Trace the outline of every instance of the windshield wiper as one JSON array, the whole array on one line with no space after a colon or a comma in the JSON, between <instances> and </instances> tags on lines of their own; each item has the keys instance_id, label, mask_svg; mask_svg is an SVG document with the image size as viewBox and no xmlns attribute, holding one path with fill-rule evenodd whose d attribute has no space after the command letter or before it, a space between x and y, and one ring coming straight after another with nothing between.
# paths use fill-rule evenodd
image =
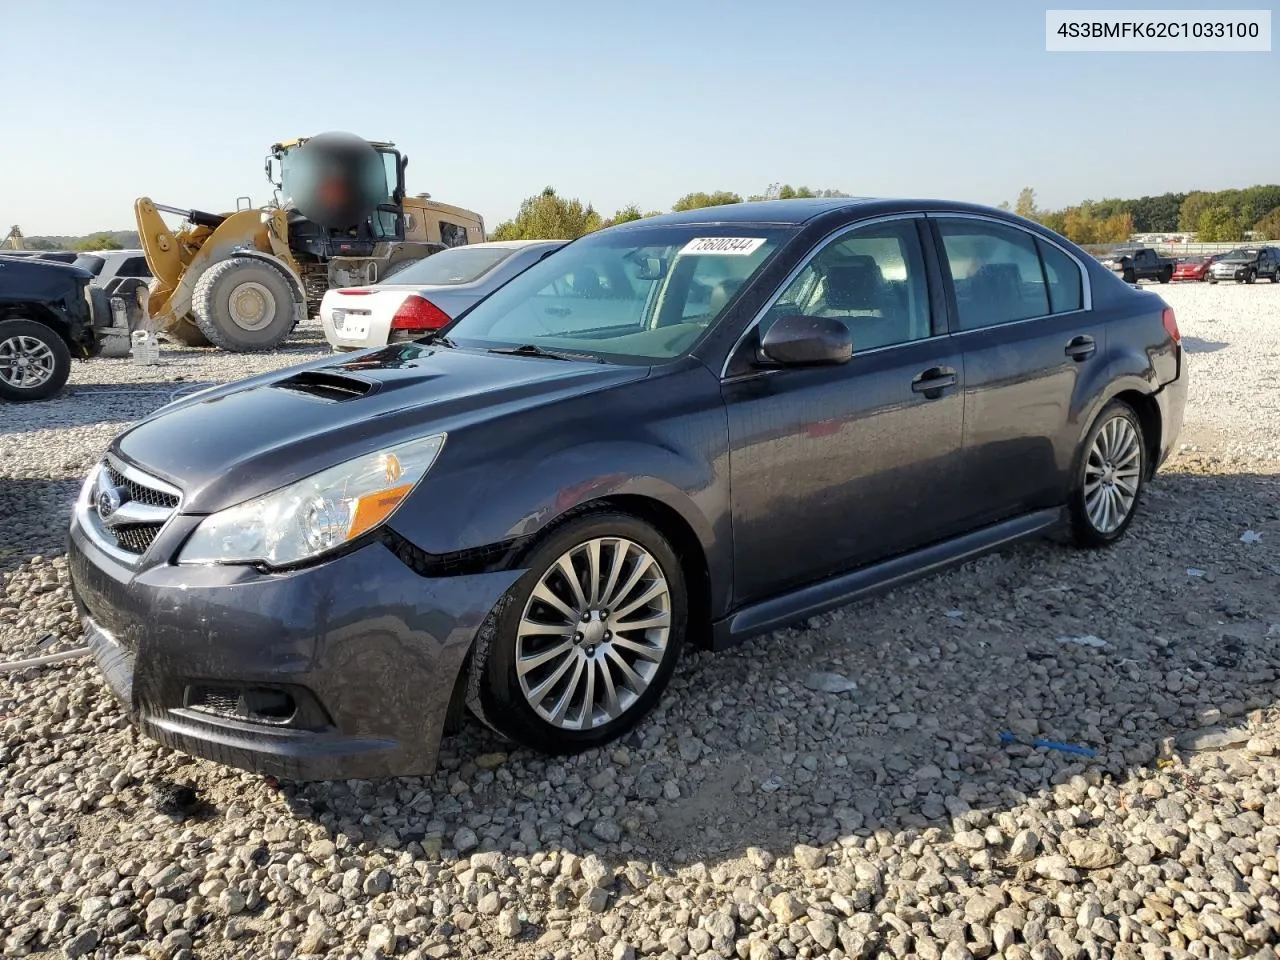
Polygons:
<instances>
[{"instance_id":1,"label":"windshield wiper","mask_svg":"<svg viewBox=\"0 0 1280 960\"><path fill-rule=\"evenodd\" d=\"M534 356L569 361L586 361L603 363L604 361L597 357L586 355L565 353L548 351L532 343L508 348L489 348L488 353L522 356Z\"/></svg>"},{"instance_id":2,"label":"windshield wiper","mask_svg":"<svg viewBox=\"0 0 1280 960\"><path fill-rule=\"evenodd\" d=\"M457 344L446 336L442 334L433 334L424 339L424 343L431 345L439 345L448 348L456 348Z\"/></svg>"}]
</instances>

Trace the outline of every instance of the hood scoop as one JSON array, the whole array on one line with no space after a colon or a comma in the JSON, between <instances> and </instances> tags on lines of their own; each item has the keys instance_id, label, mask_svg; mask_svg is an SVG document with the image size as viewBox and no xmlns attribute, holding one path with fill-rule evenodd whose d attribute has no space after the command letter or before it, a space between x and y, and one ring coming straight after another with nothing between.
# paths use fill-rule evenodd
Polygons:
<instances>
[{"instance_id":1,"label":"hood scoop","mask_svg":"<svg viewBox=\"0 0 1280 960\"><path fill-rule=\"evenodd\" d=\"M276 382L273 386L278 389L286 390L330 402L342 402L369 395L377 390L377 384L364 379L320 370L307 370Z\"/></svg>"}]
</instances>

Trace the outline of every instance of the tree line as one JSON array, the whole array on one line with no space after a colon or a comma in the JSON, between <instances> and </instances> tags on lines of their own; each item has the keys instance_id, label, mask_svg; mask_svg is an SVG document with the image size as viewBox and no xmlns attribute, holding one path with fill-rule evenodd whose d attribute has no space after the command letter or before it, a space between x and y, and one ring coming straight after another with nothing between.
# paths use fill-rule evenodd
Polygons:
<instances>
[{"instance_id":1,"label":"tree line","mask_svg":"<svg viewBox=\"0 0 1280 960\"><path fill-rule=\"evenodd\" d=\"M584 205L579 199L560 196L553 187L548 186L540 193L523 201L515 218L498 224L489 234L490 240L574 239L607 227L659 215L665 211L642 211L634 204L621 208L611 217L604 217L589 203ZM672 205L671 212L678 212L712 206L745 202L737 192L718 190L691 192L681 197ZM831 189L814 190L808 187L774 183L764 193L746 196L746 201L756 201L816 197L849 197L846 193Z\"/></svg>"},{"instance_id":2,"label":"tree line","mask_svg":"<svg viewBox=\"0 0 1280 960\"><path fill-rule=\"evenodd\" d=\"M1231 242L1244 240L1251 231L1255 240L1280 240L1280 185L1256 185L1247 188L1183 193L1169 193L1132 199L1090 200L1058 210L1040 209L1036 202L1035 189L1024 187L1012 207L1013 212L1038 222L1078 244L1104 244L1124 241L1133 233L1195 233L1201 242ZM1007 202L1000 207L1011 209Z\"/></svg>"}]
</instances>

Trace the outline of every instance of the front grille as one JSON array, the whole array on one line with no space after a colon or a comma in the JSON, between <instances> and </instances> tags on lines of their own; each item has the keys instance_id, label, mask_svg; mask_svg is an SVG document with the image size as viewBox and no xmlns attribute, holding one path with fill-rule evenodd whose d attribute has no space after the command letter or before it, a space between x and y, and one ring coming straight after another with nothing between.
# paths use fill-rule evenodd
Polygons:
<instances>
[{"instance_id":1,"label":"front grille","mask_svg":"<svg viewBox=\"0 0 1280 960\"><path fill-rule=\"evenodd\" d=\"M167 522L177 510L181 500L181 491L109 454L96 471L93 482L87 484L78 509L83 527L98 544L125 561L132 563L145 554Z\"/></svg>"}]
</instances>

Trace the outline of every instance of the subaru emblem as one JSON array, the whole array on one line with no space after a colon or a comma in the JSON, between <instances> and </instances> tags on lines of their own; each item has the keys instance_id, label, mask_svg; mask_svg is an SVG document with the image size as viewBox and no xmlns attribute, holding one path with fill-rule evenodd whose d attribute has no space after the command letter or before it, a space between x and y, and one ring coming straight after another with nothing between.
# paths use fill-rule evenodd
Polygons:
<instances>
[{"instance_id":1,"label":"subaru emblem","mask_svg":"<svg viewBox=\"0 0 1280 960\"><path fill-rule=\"evenodd\" d=\"M118 489L104 476L99 482L96 503L96 508L99 519L105 522L122 504L122 498Z\"/></svg>"}]
</instances>

